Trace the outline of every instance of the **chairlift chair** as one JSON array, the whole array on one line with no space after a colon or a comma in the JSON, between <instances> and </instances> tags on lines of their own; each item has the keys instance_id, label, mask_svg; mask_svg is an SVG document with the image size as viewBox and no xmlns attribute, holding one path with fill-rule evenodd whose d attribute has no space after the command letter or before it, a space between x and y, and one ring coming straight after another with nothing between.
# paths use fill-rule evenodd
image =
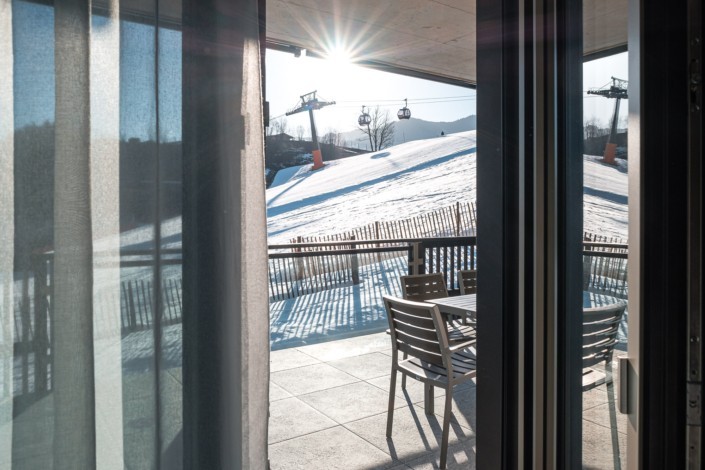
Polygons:
<instances>
[{"instance_id":1,"label":"chairlift chair","mask_svg":"<svg viewBox=\"0 0 705 470\"><path fill-rule=\"evenodd\" d=\"M405 106L402 108L397 112L397 116L399 120L408 119L410 119L411 115L411 112L407 106L407 99L405 99Z\"/></svg>"},{"instance_id":2,"label":"chairlift chair","mask_svg":"<svg viewBox=\"0 0 705 470\"><path fill-rule=\"evenodd\" d=\"M369 125L371 122L371 116L367 113L365 111L365 106L362 106L362 113L358 118L358 124L361 126Z\"/></svg>"}]
</instances>

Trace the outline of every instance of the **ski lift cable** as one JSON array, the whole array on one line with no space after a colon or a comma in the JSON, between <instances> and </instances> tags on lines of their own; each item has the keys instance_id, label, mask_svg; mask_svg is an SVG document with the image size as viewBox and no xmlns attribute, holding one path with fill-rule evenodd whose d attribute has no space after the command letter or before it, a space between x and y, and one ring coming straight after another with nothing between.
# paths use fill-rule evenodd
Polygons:
<instances>
[{"instance_id":1,"label":"ski lift cable","mask_svg":"<svg viewBox=\"0 0 705 470\"><path fill-rule=\"evenodd\" d=\"M432 97L422 98L416 98L408 99L408 103L413 104L421 103L426 101L453 100L472 100L476 99L476 96L468 95L461 96ZM402 99L360 99L358 100L341 100L337 101L338 104L343 103L383 103L387 102L392 103L397 103L404 100Z\"/></svg>"},{"instance_id":2,"label":"ski lift cable","mask_svg":"<svg viewBox=\"0 0 705 470\"><path fill-rule=\"evenodd\" d=\"M429 104L451 103L458 102L469 101L473 101L468 99L458 99L456 100L447 100L427 101L423 102L409 103L409 106L419 106ZM374 101L366 101L366 103L370 103L372 105L376 105L385 108L392 108L398 106L398 105L391 103L382 102ZM352 104L352 102L338 102L338 107L353 108L357 108L360 106L356 104ZM342 103L351 103L349 104L340 104Z\"/></svg>"}]
</instances>

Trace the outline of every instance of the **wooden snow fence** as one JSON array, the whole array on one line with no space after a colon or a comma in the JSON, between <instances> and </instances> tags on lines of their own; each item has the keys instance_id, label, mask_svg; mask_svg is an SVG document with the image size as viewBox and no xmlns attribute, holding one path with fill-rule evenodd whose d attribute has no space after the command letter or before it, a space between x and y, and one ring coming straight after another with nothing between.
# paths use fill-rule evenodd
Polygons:
<instances>
[{"instance_id":1,"label":"wooden snow fence","mask_svg":"<svg viewBox=\"0 0 705 470\"><path fill-rule=\"evenodd\" d=\"M316 236L300 236L289 240L293 243L315 243L334 242L350 240L354 241L393 240L476 236L476 211L474 202L456 202L455 204L427 213L405 219L396 220L378 221L341 233ZM356 261L361 266L367 266L397 257L398 253L379 251L375 253L359 253ZM356 247L361 249L370 248L378 248L383 245L378 242L367 244L357 244ZM303 268L304 261L298 261L299 265ZM303 274L303 269L298 270Z\"/></svg>"},{"instance_id":2,"label":"wooden snow fence","mask_svg":"<svg viewBox=\"0 0 705 470\"><path fill-rule=\"evenodd\" d=\"M290 240L291 243L302 243L351 240L381 240L476 236L476 211L474 202L458 202L450 206L432 212L405 219L396 220L378 221L338 234L315 236L297 237Z\"/></svg>"},{"instance_id":3,"label":"wooden snow fence","mask_svg":"<svg viewBox=\"0 0 705 470\"><path fill-rule=\"evenodd\" d=\"M583 290L605 294L620 298L626 299L628 295L627 268L628 256L628 245L620 239L613 237L607 237L595 234L585 233L584 238L583 265Z\"/></svg>"},{"instance_id":4,"label":"wooden snow fence","mask_svg":"<svg viewBox=\"0 0 705 470\"><path fill-rule=\"evenodd\" d=\"M448 291L454 294L459 292L457 271L461 269L474 269L476 265L476 237L436 237L432 238L409 238L382 240L343 240L274 245L269 245L269 287L270 301L277 301L337 288L356 285L361 282L363 271L369 275L391 270L396 278L404 274L418 274L442 271L448 284ZM393 258L397 259L385 267L386 262Z\"/></svg>"},{"instance_id":5,"label":"wooden snow fence","mask_svg":"<svg viewBox=\"0 0 705 470\"><path fill-rule=\"evenodd\" d=\"M294 244L269 245L269 287L270 301L276 301L341 287L359 285L361 267L373 264L376 256L383 260L409 256L410 246L397 240L382 240L360 241L353 239L345 240L343 235L339 238L328 241L299 242Z\"/></svg>"}]
</instances>

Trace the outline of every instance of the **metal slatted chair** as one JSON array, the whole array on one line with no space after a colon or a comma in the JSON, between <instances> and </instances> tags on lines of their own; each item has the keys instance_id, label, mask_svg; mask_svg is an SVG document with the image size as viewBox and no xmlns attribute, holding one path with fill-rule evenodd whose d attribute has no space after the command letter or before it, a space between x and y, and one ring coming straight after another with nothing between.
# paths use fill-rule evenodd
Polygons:
<instances>
[{"instance_id":1,"label":"metal slatted chair","mask_svg":"<svg viewBox=\"0 0 705 470\"><path fill-rule=\"evenodd\" d=\"M449 296L444 277L441 273L426 274L401 276L402 292L404 299L419 302L424 302L431 299L445 298ZM447 326L449 334L449 340L451 343L460 342L465 342L476 338L476 330L474 325L466 325L455 321L451 321L447 318Z\"/></svg>"},{"instance_id":2,"label":"metal slatted chair","mask_svg":"<svg viewBox=\"0 0 705 470\"><path fill-rule=\"evenodd\" d=\"M627 304L619 301L619 303L602 307L588 308L583 309L583 391L588 391L600 385L612 383L612 370L611 365L614 349L617 343L617 334ZM595 369L595 366L604 363L604 371Z\"/></svg>"},{"instance_id":3,"label":"metal slatted chair","mask_svg":"<svg viewBox=\"0 0 705 470\"><path fill-rule=\"evenodd\" d=\"M444 277L441 273L432 273L428 274L424 274L401 276L403 299L419 302L424 302L431 299L442 298L449 296Z\"/></svg>"},{"instance_id":4,"label":"metal slatted chair","mask_svg":"<svg viewBox=\"0 0 705 470\"><path fill-rule=\"evenodd\" d=\"M477 270L459 270L458 273L459 286L461 295L464 295L477 293Z\"/></svg>"},{"instance_id":5,"label":"metal slatted chair","mask_svg":"<svg viewBox=\"0 0 705 470\"><path fill-rule=\"evenodd\" d=\"M408 376L424 383L426 387L426 396L427 414L432 409L433 393L433 386L444 388L446 396L443 418L440 460L440 468L445 470L446 464L453 391L454 386L472 379L476 374L476 355L470 348L475 342L461 343L453 345L449 342L445 322L436 305L405 300L385 295L384 300L392 341L392 364L386 436L391 439L392 433L397 372L401 373L403 378ZM404 353L404 357L400 358L400 351Z\"/></svg>"}]
</instances>

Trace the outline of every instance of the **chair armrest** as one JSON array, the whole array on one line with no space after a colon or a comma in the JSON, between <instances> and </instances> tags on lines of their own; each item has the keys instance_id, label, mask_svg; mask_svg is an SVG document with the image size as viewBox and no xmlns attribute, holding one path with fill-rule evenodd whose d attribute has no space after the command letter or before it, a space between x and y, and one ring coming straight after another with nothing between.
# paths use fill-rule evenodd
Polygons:
<instances>
[{"instance_id":1,"label":"chair armrest","mask_svg":"<svg viewBox=\"0 0 705 470\"><path fill-rule=\"evenodd\" d=\"M449 351L452 353L468 348L468 347L473 345L476 343L476 339L472 339L462 343L456 344L450 347L449 346Z\"/></svg>"}]
</instances>

